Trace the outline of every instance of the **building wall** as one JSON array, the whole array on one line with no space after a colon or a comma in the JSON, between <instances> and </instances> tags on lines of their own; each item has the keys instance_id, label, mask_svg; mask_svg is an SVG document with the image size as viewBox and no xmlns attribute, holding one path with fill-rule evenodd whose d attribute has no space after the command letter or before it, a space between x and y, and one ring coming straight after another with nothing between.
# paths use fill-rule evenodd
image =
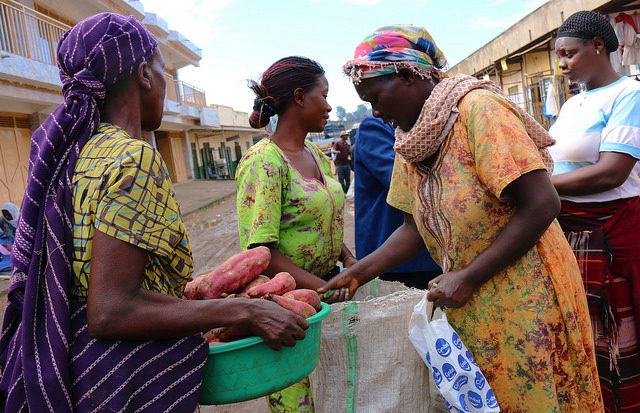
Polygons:
<instances>
[{"instance_id":1,"label":"building wall","mask_svg":"<svg viewBox=\"0 0 640 413\"><path fill-rule=\"evenodd\" d=\"M55 48L59 38L69 26L91 14L109 10L137 17L150 30L156 34L166 63L168 99L173 97L173 112L165 110L159 142L151 139L163 156L173 182L179 182L193 177L193 169L185 131L196 126L203 128L220 127L214 110L206 107L206 99L203 91L178 79L177 70L190 64L197 66L201 56L199 49L177 32L170 30L163 20L152 13L145 13L144 8L140 3L127 0L0 0L0 32L4 37L0 44L0 121L3 136L0 140L0 203L6 199L20 202L26 183L26 173L22 174L19 165L28 165L28 160L31 130L37 128L50 112L62 101L61 86L58 70L55 64ZM4 127L1 119L4 112L11 114L15 112L32 123L31 129L25 130ZM153 7L153 3L149 0L148 5ZM27 148L20 151L15 148Z\"/></svg>"},{"instance_id":2,"label":"building wall","mask_svg":"<svg viewBox=\"0 0 640 413\"><path fill-rule=\"evenodd\" d=\"M181 132L175 131L157 130L155 133L155 139L157 148L161 155L167 167L172 182L180 182L188 179L188 175L187 170L183 147L185 144L185 140Z\"/></svg>"},{"instance_id":3,"label":"building wall","mask_svg":"<svg viewBox=\"0 0 640 413\"><path fill-rule=\"evenodd\" d=\"M201 172L199 177L197 172L193 174L200 179L206 179L210 178L209 166L213 170L212 160L218 170L216 174L223 178L233 178L236 166L241 158L253 144L266 135L263 131L243 131L223 130L212 133L191 133L189 138L192 148L196 148L198 164L193 167ZM208 151L211 155L207 154Z\"/></svg>"},{"instance_id":4,"label":"building wall","mask_svg":"<svg viewBox=\"0 0 640 413\"><path fill-rule=\"evenodd\" d=\"M472 75L490 66L519 50L523 49L531 42L538 40L544 40L544 36L560 26L563 21L572 14L580 10L593 10L613 1L605 0L551 0L544 4L537 10L522 19L491 41L451 68L448 73L452 74L463 73Z\"/></svg>"},{"instance_id":5,"label":"building wall","mask_svg":"<svg viewBox=\"0 0 640 413\"><path fill-rule=\"evenodd\" d=\"M29 117L18 114L0 113L0 204L7 202L14 202L17 206L21 204L27 181L29 161L30 140L32 132L29 126Z\"/></svg>"}]
</instances>

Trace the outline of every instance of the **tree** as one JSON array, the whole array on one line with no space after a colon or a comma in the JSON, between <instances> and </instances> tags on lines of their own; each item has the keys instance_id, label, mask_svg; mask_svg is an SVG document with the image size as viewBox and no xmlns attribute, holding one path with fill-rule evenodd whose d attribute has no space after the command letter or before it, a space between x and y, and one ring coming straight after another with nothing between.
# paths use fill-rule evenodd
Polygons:
<instances>
[{"instance_id":1,"label":"tree","mask_svg":"<svg viewBox=\"0 0 640 413\"><path fill-rule=\"evenodd\" d=\"M363 104L359 104L355 112L354 113L356 119L363 119L371 113L369 108L367 108L367 106Z\"/></svg>"},{"instance_id":2,"label":"tree","mask_svg":"<svg viewBox=\"0 0 640 413\"><path fill-rule=\"evenodd\" d=\"M339 120L343 121L344 120L346 115L346 112L345 108L341 106L337 106L336 109L336 116L337 116Z\"/></svg>"}]
</instances>

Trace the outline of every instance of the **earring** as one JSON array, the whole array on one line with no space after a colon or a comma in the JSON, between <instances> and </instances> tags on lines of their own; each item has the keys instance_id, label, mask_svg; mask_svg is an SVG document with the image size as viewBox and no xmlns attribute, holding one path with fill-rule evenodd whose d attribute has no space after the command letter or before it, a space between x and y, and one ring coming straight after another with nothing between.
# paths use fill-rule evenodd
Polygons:
<instances>
[{"instance_id":1,"label":"earring","mask_svg":"<svg viewBox=\"0 0 640 413\"><path fill-rule=\"evenodd\" d=\"M598 55L600 55L600 52L598 48L596 51L597 56Z\"/></svg>"}]
</instances>

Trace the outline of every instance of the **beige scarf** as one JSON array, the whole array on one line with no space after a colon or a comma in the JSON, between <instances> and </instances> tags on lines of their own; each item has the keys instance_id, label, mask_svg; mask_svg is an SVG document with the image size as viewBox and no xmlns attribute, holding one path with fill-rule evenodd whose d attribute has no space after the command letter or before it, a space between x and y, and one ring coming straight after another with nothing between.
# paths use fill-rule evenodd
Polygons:
<instances>
[{"instance_id":1,"label":"beige scarf","mask_svg":"<svg viewBox=\"0 0 640 413\"><path fill-rule=\"evenodd\" d=\"M459 100L471 90L480 88L488 90L505 99L509 104L521 117L527 132L539 150L543 163L550 174L553 170L553 161L546 148L556 142L548 133L535 119L507 97L501 89L491 81L480 80L468 75L458 74L451 78L444 78L435 86L431 94L425 102L418 119L410 132L405 132L396 127L394 149L407 162L420 162L434 154L448 135L459 114L457 107Z\"/></svg>"}]
</instances>

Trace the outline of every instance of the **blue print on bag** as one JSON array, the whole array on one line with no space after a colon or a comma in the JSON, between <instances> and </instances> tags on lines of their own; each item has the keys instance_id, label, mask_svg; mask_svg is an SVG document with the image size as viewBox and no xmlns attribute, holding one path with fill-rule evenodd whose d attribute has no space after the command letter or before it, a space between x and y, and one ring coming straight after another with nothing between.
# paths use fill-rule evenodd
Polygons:
<instances>
[{"instance_id":1,"label":"blue print on bag","mask_svg":"<svg viewBox=\"0 0 640 413\"><path fill-rule=\"evenodd\" d=\"M480 395L472 391L468 391L468 399L470 403L473 407L478 408L478 409L483 407L483 403L482 399Z\"/></svg>"},{"instance_id":2,"label":"blue print on bag","mask_svg":"<svg viewBox=\"0 0 640 413\"><path fill-rule=\"evenodd\" d=\"M465 412L469 412L469 410L467 406L465 401L465 397L464 394L461 394L459 397L459 401L461 406Z\"/></svg>"},{"instance_id":3,"label":"blue print on bag","mask_svg":"<svg viewBox=\"0 0 640 413\"><path fill-rule=\"evenodd\" d=\"M467 357L474 366L478 366L477 365L474 359L469 351L466 351L466 355Z\"/></svg>"},{"instance_id":4,"label":"blue print on bag","mask_svg":"<svg viewBox=\"0 0 640 413\"><path fill-rule=\"evenodd\" d=\"M436 349L439 355L443 357L447 357L451 352L451 347L448 342L444 339L443 338L439 338L436 342Z\"/></svg>"},{"instance_id":5,"label":"blue print on bag","mask_svg":"<svg viewBox=\"0 0 640 413\"><path fill-rule=\"evenodd\" d=\"M431 366L431 361L430 354L428 351L426 354L426 362L428 366Z\"/></svg>"},{"instance_id":6,"label":"blue print on bag","mask_svg":"<svg viewBox=\"0 0 640 413\"><path fill-rule=\"evenodd\" d=\"M442 376L438 369L434 367L433 370L433 376L437 387L439 388L442 381Z\"/></svg>"},{"instance_id":7,"label":"blue print on bag","mask_svg":"<svg viewBox=\"0 0 640 413\"><path fill-rule=\"evenodd\" d=\"M478 390L482 390L484 386L486 381L482 374L480 372L476 372L476 376L474 381L475 385Z\"/></svg>"},{"instance_id":8,"label":"blue print on bag","mask_svg":"<svg viewBox=\"0 0 640 413\"><path fill-rule=\"evenodd\" d=\"M459 376L455 381L453 385L453 389L457 391L458 391L462 388L461 387L467 384L469 380L468 377L464 376Z\"/></svg>"},{"instance_id":9,"label":"blue print on bag","mask_svg":"<svg viewBox=\"0 0 640 413\"><path fill-rule=\"evenodd\" d=\"M467 361L462 355L458 355L458 363L461 368L466 371L471 371L471 367L469 363Z\"/></svg>"},{"instance_id":10,"label":"blue print on bag","mask_svg":"<svg viewBox=\"0 0 640 413\"><path fill-rule=\"evenodd\" d=\"M451 364L447 363L445 363L442 367L444 376L445 376L448 381L450 381L454 378L456 374L456 370L455 369Z\"/></svg>"},{"instance_id":11,"label":"blue print on bag","mask_svg":"<svg viewBox=\"0 0 640 413\"><path fill-rule=\"evenodd\" d=\"M486 398L487 406L491 408L496 408L498 407L498 403L494 393L491 389L489 389L486 395Z\"/></svg>"},{"instance_id":12,"label":"blue print on bag","mask_svg":"<svg viewBox=\"0 0 640 413\"><path fill-rule=\"evenodd\" d=\"M458 335L454 332L452 336L452 342L454 346L460 350L461 348L462 350L462 343Z\"/></svg>"}]
</instances>

